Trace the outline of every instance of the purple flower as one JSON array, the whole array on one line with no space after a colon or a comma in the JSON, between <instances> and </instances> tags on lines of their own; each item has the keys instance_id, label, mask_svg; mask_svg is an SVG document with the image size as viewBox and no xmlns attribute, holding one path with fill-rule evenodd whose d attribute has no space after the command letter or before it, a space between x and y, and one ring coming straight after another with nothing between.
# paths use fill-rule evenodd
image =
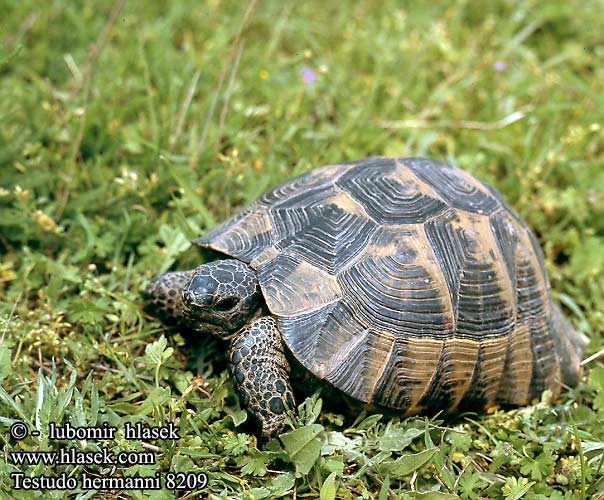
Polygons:
<instances>
[{"instance_id":1,"label":"purple flower","mask_svg":"<svg viewBox=\"0 0 604 500\"><path fill-rule=\"evenodd\" d=\"M300 74L304 83L309 84L311 84L315 82L317 78L316 73L310 68L306 66L305 66L300 70Z\"/></svg>"},{"instance_id":2,"label":"purple flower","mask_svg":"<svg viewBox=\"0 0 604 500\"><path fill-rule=\"evenodd\" d=\"M505 70L506 66L506 64L504 61L498 60L493 64L493 68L497 71L501 71Z\"/></svg>"}]
</instances>

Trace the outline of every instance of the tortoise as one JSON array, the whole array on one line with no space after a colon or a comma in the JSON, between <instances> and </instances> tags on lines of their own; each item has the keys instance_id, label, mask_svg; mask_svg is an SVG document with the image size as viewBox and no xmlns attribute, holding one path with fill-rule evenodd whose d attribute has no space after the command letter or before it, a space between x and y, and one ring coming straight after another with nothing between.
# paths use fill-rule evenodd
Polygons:
<instances>
[{"instance_id":1,"label":"tortoise","mask_svg":"<svg viewBox=\"0 0 604 500\"><path fill-rule=\"evenodd\" d=\"M261 438L273 437L283 429L287 408L293 408L292 366L302 366L306 375L338 390L357 405L392 410L406 416L424 412L476 411L496 405L524 406L548 388L557 396L563 387L575 387L581 375L580 361L586 339L573 328L550 297L543 256L534 235L498 191L459 168L430 159L373 157L362 160L326 166L282 183L193 243L216 252L219 258L189 271L167 273L153 279L145 291L147 304L156 315L200 333L208 333L229 340L230 366L242 404L259 425Z\"/></svg>"}]
</instances>

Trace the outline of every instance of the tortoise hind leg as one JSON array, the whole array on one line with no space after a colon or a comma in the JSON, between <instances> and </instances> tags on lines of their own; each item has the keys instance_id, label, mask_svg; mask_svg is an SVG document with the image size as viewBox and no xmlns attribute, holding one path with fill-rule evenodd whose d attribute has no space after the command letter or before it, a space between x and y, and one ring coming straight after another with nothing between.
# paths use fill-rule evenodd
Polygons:
<instances>
[{"instance_id":1,"label":"tortoise hind leg","mask_svg":"<svg viewBox=\"0 0 604 500\"><path fill-rule=\"evenodd\" d=\"M569 387L575 387L578 383L583 372L581 364L581 359L588 339L583 334L579 333L563 315L558 306L552 303L552 315L551 320L553 333L552 335L560 364L560 369L562 378L561 383Z\"/></svg>"},{"instance_id":2,"label":"tortoise hind leg","mask_svg":"<svg viewBox=\"0 0 604 500\"><path fill-rule=\"evenodd\" d=\"M183 313L182 292L193 277L194 271L173 272L166 273L156 277L148 284L143 293L145 301L145 310L151 314L157 317L167 324L178 324L182 322L183 318Z\"/></svg>"},{"instance_id":3,"label":"tortoise hind leg","mask_svg":"<svg viewBox=\"0 0 604 500\"><path fill-rule=\"evenodd\" d=\"M294 409L294 400L290 382L290 366L285 354L285 348L275 320L270 317L264 317L257 320L239 332L232 342L230 350L231 369L235 378L241 402L255 421L261 426L261 438L265 440L276 435L282 430L286 416L286 408Z\"/></svg>"}]
</instances>

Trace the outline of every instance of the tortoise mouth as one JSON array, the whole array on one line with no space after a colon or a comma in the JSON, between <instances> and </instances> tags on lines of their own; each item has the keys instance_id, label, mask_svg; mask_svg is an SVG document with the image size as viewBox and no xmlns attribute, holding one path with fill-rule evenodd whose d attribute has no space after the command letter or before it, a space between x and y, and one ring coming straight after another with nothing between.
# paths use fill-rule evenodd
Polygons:
<instances>
[{"instance_id":1,"label":"tortoise mouth","mask_svg":"<svg viewBox=\"0 0 604 500\"><path fill-rule=\"evenodd\" d=\"M186 297L187 292L183 292L184 315L190 328L201 333L208 333L218 337L225 338L236 333L248 323L257 315L256 310L250 310L242 304L235 301L230 308L222 307L216 307L221 305L214 302L208 305L199 302Z\"/></svg>"},{"instance_id":2,"label":"tortoise mouth","mask_svg":"<svg viewBox=\"0 0 604 500\"><path fill-rule=\"evenodd\" d=\"M208 321L198 322L195 326L195 330L202 334L208 334L214 337L222 339L227 339L236 333L225 329L222 325L214 323Z\"/></svg>"}]
</instances>

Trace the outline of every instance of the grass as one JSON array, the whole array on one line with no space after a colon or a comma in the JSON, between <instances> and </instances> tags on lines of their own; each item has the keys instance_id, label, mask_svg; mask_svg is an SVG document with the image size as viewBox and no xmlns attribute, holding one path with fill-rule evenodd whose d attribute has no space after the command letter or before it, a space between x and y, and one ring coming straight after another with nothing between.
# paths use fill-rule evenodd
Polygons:
<instances>
[{"instance_id":1,"label":"grass","mask_svg":"<svg viewBox=\"0 0 604 500\"><path fill-rule=\"evenodd\" d=\"M583 499L604 497L604 363L596 358L580 385L553 402L547 393L530 408L462 416L450 422L435 418L390 419L364 414L355 421L329 408L322 410L320 395L304 402L283 439L259 449L234 393L220 346L209 339L194 349L142 313L140 290L151 276L168 269L190 268L202 260L188 242L276 183L315 166L373 155L422 155L451 161L498 187L533 228L543 247L554 295L575 325L592 338L586 356L604 348L604 64L602 1L384 2L260 2L247 5L234 1L124 2L0 0L0 365L0 497L5 498L174 498L174 491L15 491L9 474L23 470L29 475L152 475L156 473L206 471L210 482L204 490L180 492L185 498L436 499ZM15 466L9 458L10 451L55 451L60 444L84 450L153 451L156 463L136 466ZM117 426L140 421L156 426L176 421L182 434L177 441L75 440L61 443L48 439L48 422ZM18 442L9 437L9 426L17 419L42 432Z\"/></svg>"}]
</instances>

